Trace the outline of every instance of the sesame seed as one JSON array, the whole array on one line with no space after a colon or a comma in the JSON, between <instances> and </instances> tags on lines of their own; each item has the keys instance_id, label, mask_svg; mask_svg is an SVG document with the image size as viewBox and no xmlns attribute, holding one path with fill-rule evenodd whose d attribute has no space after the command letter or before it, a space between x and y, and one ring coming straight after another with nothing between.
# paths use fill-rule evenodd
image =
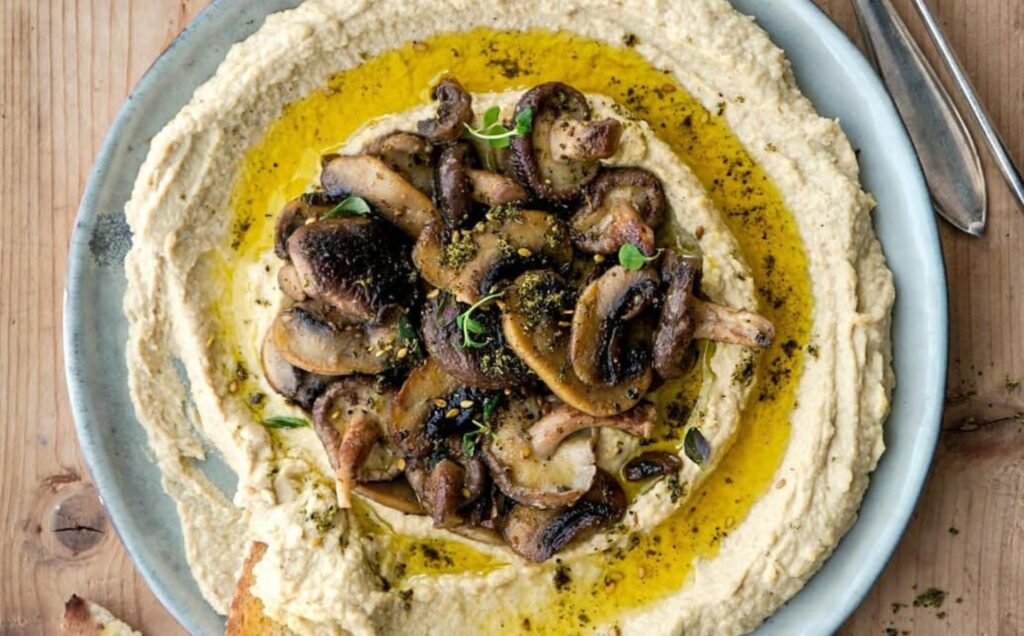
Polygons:
<instances>
[{"instance_id":1,"label":"sesame seed","mask_svg":"<svg viewBox=\"0 0 1024 636\"><path fill-rule=\"evenodd\" d=\"M434 289L427 293L426 298L431 299L435 298L439 295L440 291L441 290L434 288L436 289Z\"/></svg>"},{"instance_id":2,"label":"sesame seed","mask_svg":"<svg viewBox=\"0 0 1024 636\"><path fill-rule=\"evenodd\" d=\"M233 380L228 384L228 389L229 393L233 393L237 392L238 388L238 382Z\"/></svg>"},{"instance_id":3,"label":"sesame seed","mask_svg":"<svg viewBox=\"0 0 1024 636\"><path fill-rule=\"evenodd\" d=\"M435 399L434 401L434 405L439 408L443 408L447 406L447 404L445 400L441 399Z\"/></svg>"},{"instance_id":4,"label":"sesame seed","mask_svg":"<svg viewBox=\"0 0 1024 636\"><path fill-rule=\"evenodd\" d=\"M407 463L405 459L403 458L398 458L395 464L396 467L400 470L404 470L406 467Z\"/></svg>"},{"instance_id":5,"label":"sesame seed","mask_svg":"<svg viewBox=\"0 0 1024 636\"><path fill-rule=\"evenodd\" d=\"M567 321L560 321L557 323L559 327L569 327L571 326L571 322Z\"/></svg>"},{"instance_id":6,"label":"sesame seed","mask_svg":"<svg viewBox=\"0 0 1024 636\"><path fill-rule=\"evenodd\" d=\"M396 357L400 360L404 358L408 355L408 350L405 346L397 351Z\"/></svg>"},{"instance_id":7,"label":"sesame seed","mask_svg":"<svg viewBox=\"0 0 1024 636\"><path fill-rule=\"evenodd\" d=\"M456 408L453 408L448 411L447 411L445 415L446 419L452 419L459 415L460 411L460 410Z\"/></svg>"},{"instance_id":8,"label":"sesame seed","mask_svg":"<svg viewBox=\"0 0 1024 636\"><path fill-rule=\"evenodd\" d=\"M531 256L532 254L531 250L527 248L523 247L518 249L517 252L518 255L525 258Z\"/></svg>"},{"instance_id":9,"label":"sesame seed","mask_svg":"<svg viewBox=\"0 0 1024 636\"><path fill-rule=\"evenodd\" d=\"M599 263L601 263L605 261L605 256L601 254L595 254L593 257L594 262Z\"/></svg>"},{"instance_id":10,"label":"sesame seed","mask_svg":"<svg viewBox=\"0 0 1024 636\"><path fill-rule=\"evenodd\" d=\"M341 415L341 414L340 410L335 410L331 412L330 417L331 420L338 420Z\"/></svg>"},{"instance_id":11,"label":"sesame seed","mask_svg":"<svg viewBox=\"0 0 1024 636\"><path fill-rule=\"evenodd\" d=\"M462 409L466 409L471 408L474 404L475 403L471 400L466 399L468 400L462 400L459 405Z\"/></svg>"}]
</instances>

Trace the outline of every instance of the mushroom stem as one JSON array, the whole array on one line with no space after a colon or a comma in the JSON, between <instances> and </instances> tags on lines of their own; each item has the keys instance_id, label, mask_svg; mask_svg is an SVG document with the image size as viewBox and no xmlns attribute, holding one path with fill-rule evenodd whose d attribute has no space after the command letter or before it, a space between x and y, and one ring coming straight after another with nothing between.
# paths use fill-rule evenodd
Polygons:
<instances>
[{"instance_id":1,"label":"mushroom stem","mask_svg":"<svg viewBox=\"0 0 1024 636\"><path fill-rule=\"evenodd\" d=\"M367 413L363 412L354 414L350 420L336 455L336 474L338 485L337 489L340 508L345 509L351 508L351 495L355 487L358 471L367 459L381 433L376 418Z\"/></svg>"},{"instance_id":2,"label":"mushroom stem","mask_svg":"<svg viewBox=\"0 0 1024 636\"><path fill-rule=\"evenodd\" d=\"M552 151L552 159L557 162L564 163L610 158L617 151L622 131L622 124L616 119L606 119L595 121L587 121L565 117L555 121L550 130L550 147Z\"/></svg>"},{"instance_id":3,"label":"mushroom stem","mask_svg":"<svg viewBox=\"0 0 1024 636\"><path fill-rule=\"evenodd\" d=\"M526 201L528 197L527 191L513 179L497 173L484 170L472 169L467 171L471 184L471 196L474 201L489 206L495 206L513 203L521 203Z\"/></svg>"},{"instance_id":4,"label":"mushroom stem","mask_svg":"<svg viewBox=\"0 0 1024 636\"><path fill-rule=\"evenodd\" d=\"M775 338L775 329L771 322L756 313L732 308L693 298L690 307L695 319L695 338L704 339L750 347L768 348Z\"/></svg>"},{"instance_id":5,"label":"mushroom stem","mask_svg":"<svg viewBox=\"0 0 1024 636\"><path fill-rule=\"evenodd\" d=\"M567 406L558 407L534 423L528 431L534 455L539 459L549 459L564 439L578 431L590 428L603 427L615 428L648 440L653 433L656 411L652 404L642 404L621 415L599 417L586 414Z\"/></svg>"}]
</instances>

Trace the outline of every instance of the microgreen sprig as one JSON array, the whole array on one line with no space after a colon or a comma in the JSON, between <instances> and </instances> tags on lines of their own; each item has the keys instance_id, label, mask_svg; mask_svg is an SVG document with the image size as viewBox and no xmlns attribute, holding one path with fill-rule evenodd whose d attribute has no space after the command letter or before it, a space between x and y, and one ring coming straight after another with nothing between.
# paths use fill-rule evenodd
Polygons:
<instances>
[{"instance_id":1,"label":"microgreen sprig","mask_svg":"<svg viewBox=\"0 0 1024 636\"><path fill-rule=\"evenodd\" d=\"M463 450L467 457L473 458L477 444L481 435L485 435L494 436L494 431L487 423L500 402L502 395L499 393L493 395L486 400L483 407L482 421L472 420L475 429L464 434L462 438L462 444Z\"/></svg>"},{"instance_id":2,"label":"microgreen sprig","mask_svg":"<svg viewBox=\"0 0 1024 636\"><path fill-rule=\"evenodd\" d=\"M492 148L504 148L509 145L512 137L522 137L531 133L533 124L533 110L529 107L525 108L515 116L513 128L508 128L497 121L500 114L500 107L492 106L483 113L481 127L473 129L468 123L464 125L469 134L475 138L487 141Z\"/></svg>"},{"instance_id":3,"label":"microgreen sprig","mask_svg":"<svg viewBox=\"0 0 1024 636\"><path fill-rule=\"evenodd\" d=\"M463 336L463 348L482 348L490 341L490 337L483 341L477 341L472 336L485 334L487 330L485 326L473 317L473 313L484 305L504 295L504 291L485 296L472 305L464 312L458 315L456 319L457 326L462 330Z\"/></svg>"},{"instance_id":4,"label":"microgreen sprig","mask_svg":"<svg viewBox=\"0 0 1024 636\"><path fill-rule=\"evenodd\" d=\"M285 416L273 416L263 420L263 426L275 429L288 429L309 427L310 423L306 419L297 417Z\"/></svg>"},{"instance_id":5,"label":"microgreen sprig","mask_svg":"<svg viewBox=\"0 0 1024 636\"><path fill-rule=\"evenodd\" d=\"M349 196L343 200L322 216L320 220L332 218L339 216L362 216L370 213L370 207L366 200L357 196Z\"/></svg>"},{"instance_id":6,"label":"microgreen sprig","mask_svg":"<svg viewBox=\"0 0 1024 636\"><path fill-rule=\"evenodd\" d=\"M643 254L637 246L628 242L619 249L618 256L619 264L626 269L633 271L638 271L643 268L645 264L657 259L664 249L659 249L654 255L649 257Z\"/></svg>"}]
</instances>

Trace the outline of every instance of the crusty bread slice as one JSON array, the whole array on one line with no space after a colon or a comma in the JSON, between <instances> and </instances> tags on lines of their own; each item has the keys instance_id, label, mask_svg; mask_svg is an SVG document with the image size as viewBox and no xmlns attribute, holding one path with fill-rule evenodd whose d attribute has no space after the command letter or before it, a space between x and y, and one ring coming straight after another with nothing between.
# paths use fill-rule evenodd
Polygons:
<instances>
[{"instance_id":1,"label":"crusty bread slice","mask_svg":"<svg viewBox=\"0 0 1024 636\"><path fill-rule=\"evenodd\" d=\"M62 636L142 636L136 631L115 617L105 608L95 603L83 599L73 594L65 605L65 612L61 632Z\"/></svg>"},{"instance_id":2,"label":"crusty bread slice","mask_svg":"<svg viewBox=\"0 0 1024 636\"><path fill-rule=\"evenodd\" d=\"M254 580L253 568L259 561L267 549L266 543L253 542L236 585L235 594L230 606L225 636L289 636L294 633L287 628L276 623L264 615L262 601L251 594L250 588Z\"/></svg>"}]
</instances>

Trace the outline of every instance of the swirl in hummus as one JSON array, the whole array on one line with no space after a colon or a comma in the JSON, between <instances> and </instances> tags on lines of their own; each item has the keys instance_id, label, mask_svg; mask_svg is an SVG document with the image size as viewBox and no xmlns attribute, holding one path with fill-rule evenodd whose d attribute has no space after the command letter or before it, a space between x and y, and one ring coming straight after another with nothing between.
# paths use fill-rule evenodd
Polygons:
<instances>
[{"instance_id":1,"label":"swirl in hummus","mask_svg":"<svg viewBox=\"0 0 1024 636\"><path fill-rule=\"evenodd\" d=\"M754 628L812 576L854 520L870 473L883 450L882 427L891 390L889 327L894 285L871 226L872 199L859 186L855 156L837 123L818 117L796 87L783 55L754 24L723 1L548 4L309 0L297 9L272 16L254 36L233 48L217 73L154 140L126 211L135 238L127 261L130 389L168 491L178 504L188 561L206 599L226 613L245 557L258 546L250 590L268 621L296 633L740 633ZM211 446L239 478L234 492L223 493L203 471Z\"/></svg>"}]
</instances>

